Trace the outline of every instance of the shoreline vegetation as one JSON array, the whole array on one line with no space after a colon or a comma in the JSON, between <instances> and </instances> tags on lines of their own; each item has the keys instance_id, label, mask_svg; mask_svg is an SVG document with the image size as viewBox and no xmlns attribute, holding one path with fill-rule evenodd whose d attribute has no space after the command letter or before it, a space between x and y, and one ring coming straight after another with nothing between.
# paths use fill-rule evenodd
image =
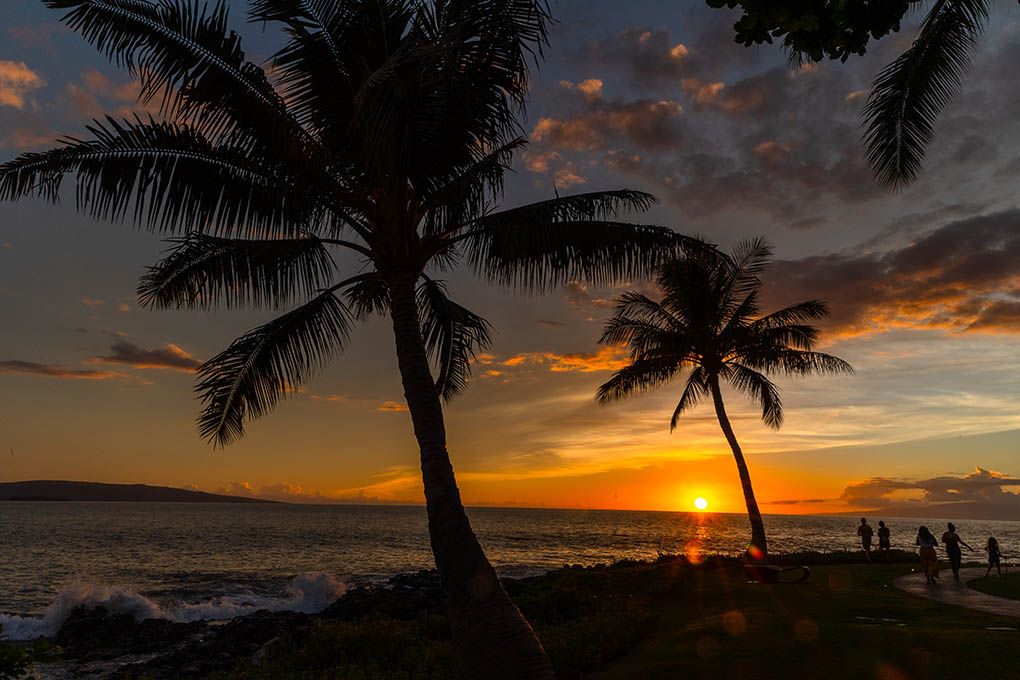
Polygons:
<instances>
[{"instance_id":1,"label":"shoreline vegetation","mask_svg":"<svg viewBox=\"0 0 1020 680\"><path fill-rule=\"evenodd\" d=\"M531 578L505 581L509 594L534 626L560 680L587 678L609 680L638 677L780 677L821 678L881 677L953 678L1003 669L1015 650L1017 621L934 602L894 589L892 580L919 567L914 552L893 550L890 565L865 564L863 552L803 553L770 556L776 565L808 565L813 573L804 585L748 584L740 557L662 555L654 561L628 561L590 566L571 565ZM131 614L76 608L53 638L43 642L0 643L0 660L13 649L35 654L40 678L78 677L125 680L184 678L207 680L275 679L312 680L429 680L453 677L454 658L441 583L435 570L396 576L385 584L355 587L319 614L262 611L228 621L180 623L159 619L135 621ZM981 644L982 654L964 659L949 650Z\"/></svg>"}]
</instances>

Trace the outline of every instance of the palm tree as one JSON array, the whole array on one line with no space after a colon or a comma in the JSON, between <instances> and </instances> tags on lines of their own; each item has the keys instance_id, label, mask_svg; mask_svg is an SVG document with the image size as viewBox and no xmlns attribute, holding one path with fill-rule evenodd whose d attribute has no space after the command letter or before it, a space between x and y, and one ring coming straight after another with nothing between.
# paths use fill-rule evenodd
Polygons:
<instances>
[{"instance_id":1,"label":"palm tree","mask_svg":"<svg viewBox=\"0 0 1020 680\"><path fill-rule=\"evenodd\" d=\"M761 405L763 422L778 430L784 417L779 388L767 376L777 373L791 375L853 373L851 365L831 355L812 351L819 332L807 323L828 315L825 303L812 299L761 317L758 299L761 273L769 262L771 247L762 239L741 242L730 257L709 247L690 248L686 256L663 266L656 280L663 297L657 302L638 292L628 292L619 297L615 315L606 323L600 343L629 346L631 362L598 388L597 401L602 405L664 385L687 370L686 385L672 416L670 430L676 429L679 416L710 396L720 425L737 464L752 531L748 554L754 560L767 559L767 544L763 521L756 502L748 469L725 409L721 387L723 381Z\"/></svg>"},{"instance_id":2,"label":"palm tree","mask_svg":"<svg viewBox=\"0 0 1020 680\"><path fill-rule=\"evenodd\" d=\"M970 68L972 56L988 18L991 4L990 0L937 0L926 15L912 46L877 75L862 114L865 124L865 141L868 161L881 184L896 189L903 188L913 182L920 173L926 148L934 138L934 126L939 114L958 92Z\"/></svg>"},{"instance_id":3,"label":"palm tree","mask_svg":"<svg viewBox=\"0 0 1020 680\"><path fill-rule=\"evenodd\" d=\"M511 157L526 141L520 137L530 64L540 58L550 18L543 0L251 0L250 21L280 25L288 41L266 68L247 60L223 0L209 6L196 0L45 0L49 7L68 10L63 22L142 81L142 102L159 103L159 118L93 121L89 139L67 138L57 150L25 154L0 167L0 201L36 196L56 202L64 176L75 175L78 210L97 219L123 221L173 236L169 253L142 278L140 301L150 308L250 307L290 310L243 335L200 367L197 389L204 403L198 429L217 446L242 437L246 420L262 416L344 350L354 323L376 313L390 316L403 388L419 447L431 543L448 602L459 672L465 678L552 678L552 670L541 644L506 592L476 539L462 505L447 448L442 404L466 387L472 355L489 344L489 323L451 300L436 273L465 262L477 276L501 286L540 293L576 278L596 285L650 273L667 258L678 256L686 240L668 229L615 222L620 212L647 210L654 197L628 190L566 196L502 211L496 210Z\"/></svg>"}]
</instances>

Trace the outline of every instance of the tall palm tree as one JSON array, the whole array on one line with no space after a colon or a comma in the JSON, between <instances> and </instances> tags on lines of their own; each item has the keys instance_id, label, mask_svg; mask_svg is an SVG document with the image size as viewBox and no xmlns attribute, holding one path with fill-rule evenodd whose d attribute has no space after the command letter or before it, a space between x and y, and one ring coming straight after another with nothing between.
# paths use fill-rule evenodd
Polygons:
<instances>
[{"instance_id":1,"label":"tall palm tree","mask_svg":"<svg viewBox=\"0 0 1020 680\"><path fill-rule=\"evenodd\" d=\"M936 0L928 12L912 45L877 75L862 114L865 124L865 142L868 160L879 182L890 188L899 189L911 184L920 173L926 148L934 138L934 127L939 114L957 93L970 69L973 52L985 27L991 8L991 0Z\"/></svg>"},{"instance_id":2,"label":"tall palm tree","mask_svg":"<svg viewBox=\"0 0 1020 680\"><path fill-rule=\"evenodd\" d=\"M242 437L246 420L262 416L344 350L354 323L376 312L391 317L400 377L419 447L431 543L448 601L459 671L464 678L552 678L552 669L537 637L508 596L474 535L462 505L447 448L442 403L466 387L472 355L489 344L488 322L451 300L435 274L463 263L488 282L520 290L543 291L577 278L596 285L652 272L666 258L678 256L686 240L668 229L615 222L621 211L648 209L654 197L626 190L567 196L502 211L496 210L511 156L524 145L521 123L532 61L540 57L550 18L543 0L250 0L250 21L281 26L288 41L265 68L247 60L222 0L210 6L198 0L44 0L49 7L67 10L63 22L142 81L142 101L159 105L159 118L94 121L89 139L67 138L59 149L22 155L0 167L0 201L35 196L57 201L64 176L75 175L78 210L97 219L124 221L173 236L169 253L142 278L140 301L150 308L250 307L290 310L241 336L199 368L200 433L219 446ZM339 265L333 253L348 253Z\"/></svg>"},{"instance_id":3,"label":"tall palm tree","mask_svg":"<svg viewBox=\"0 0 1020 680\"><path fill-rule=\"evenodd\" d=\"M672 432L680 416L706 398L711 398L721 428L736 461L752 531L747 555L756 560L767 559L767 542L762 518L756 502L747 465L725 410L721 385L723 381L761 405L764 424L778 430L784 417L779 388L767 377L775 373L790 375L853 373L851 366L840 358L813 351L819 330L807 324L829 314L824 303L812 299L761 317L758 299L761 282L759 277L770 259L771 247L762 239L741 242L730 257L710 247L690 248L686 256L664 265L656 279L663 298L657 302L635 291L620 295L614 316L607 322L599 342L629 347L631 362L598 388L597 401L603 405L661 386L687 371L686 385L669 423Z\"/></svg>"}]
</instances>

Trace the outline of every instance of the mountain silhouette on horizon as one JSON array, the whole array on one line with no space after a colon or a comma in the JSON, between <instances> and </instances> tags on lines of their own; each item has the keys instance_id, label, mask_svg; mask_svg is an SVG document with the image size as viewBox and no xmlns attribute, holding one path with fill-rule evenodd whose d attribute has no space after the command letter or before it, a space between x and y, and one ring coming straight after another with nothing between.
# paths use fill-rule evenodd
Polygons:
<instances>
[{"instance_id":1,"label":"mountain silhouette on horizon","mask_svg":"<svg viewBox=\"0 0 1020 680\"><path fill-rule=\"evenodd\" d=\"M141 502L195 502L218 503L276 503L265 499L230 496L176 488L141 484L119 484L54 480L34 480L14 482L0 482L0 501L96 501Z\"/></svg>"}]
</instances>

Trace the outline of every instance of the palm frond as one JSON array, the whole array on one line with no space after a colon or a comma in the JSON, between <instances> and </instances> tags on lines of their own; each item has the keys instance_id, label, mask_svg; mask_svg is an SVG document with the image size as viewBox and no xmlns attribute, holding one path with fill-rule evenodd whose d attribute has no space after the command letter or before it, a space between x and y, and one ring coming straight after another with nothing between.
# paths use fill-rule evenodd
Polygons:
<instances>
[{"instance_id":1,"label":"palm frond","mask_svg":"<svg viewBox=\"0 0 1020 680\"><path fill-rule=\"evenodd\" d=\"M384 314L388 312L390 301L389 289L383 277L376 272L363 276L361 280L348 287L345 292L345 296L356 318L364 319L374 314Z\"/></svg>"},{"instance_id":2,"label":"palm frond","mask_svg":"<svg viewBox=\"0 0 1020 680\"><path fill-rule=\"evenodd\" d=\"M865 126L864 140L867 148L867 158L880 184L895 189L901 189L913 182L920 172L926 148L934 138L934 125L940 112L956 94L971 66L972 53L982 32L990 11L990 0L938 0L925 18L913 45L877 75L862 114Z\"/></svg>"},{"instance_id":3,"label":"palm frond","mask_svg":"<svg viewBox=\"0 0 1020 680\"><path fill-rule=\"evenodd\" d=\"M229 308L250 305L257 308L276 308L293 303L297 297L307 298L327 285L335 271L335 264L329 252L321 241L313 236L294 239L247 240L218 238L199 233L192 233L182 238L168 240L172 245L168 255L149 270L140 281L138 293L142 307L159 308L195 308L208 309L223 304Z\"/></svg>"},{"instance_id":4,"label":"palm frond","mask_svg":"<svg viewBox=\"0 0 1020 680\"><path fill-rule=\"evenodd\" d=\"M631 395L652 390L671 381L683 368L683 363L675 359L660 357L652 359L639 359L619 370L607 381L598 388L596 395L596 401L601 405L606 405L612 402L621 400Z\"/></svg>"},{"instance_id":5,"label":"palm frond","mask_svg":"<svg viewBox=\"0 0 1020 680\"><path fill-rule=\"evenodd\" d=\"M66 139L64 147L45 152L25 154L0 166L0 200L13 200L34 195L57 203L64 175L73 174L77 177L76 197L78 210L98 220L121 221L130 213L136 225L156 231L169 232L188 230L259 237L277 233L294 234L314 228L330 218L311 185L302 184L266 159L253 158L242 148L215 145L192 127L163 122L137 120L120 122L108 117L105 124L97 121L89 127L93 140Z\"/></svg>"},{"instance_id":6,"label":"palm frond","mask_svg":"<svg viewBox=\"0 0 1020 680\"><path fill-rule=\"evenodd\" d=\"M660 323L622 315L618 315L607 320L598 343L612 346L616 345L628 347L635 358L656 348L663 349L667 348L675 352L682 351L684 337L668 327L663 327Z\"/></svg>"},{"instance_id":7,"label":"palm frond","mask_svg":"<svg viewBox=\"0 0 1020 680\"><path fill-rule=\"evenodd\" d=\"M563 197L486 216L476 221L471 230L455 237L452 241L462 243L476 274L498 285L534 292L545 292L573 280L596 286L650 276L664 262L681 254L691 239L666 228L617 222L603 219L626 209L645 210L653 199L649 195L632 191L618 191Z\"/></svg>"},{"instance_id":8,"label":"palm frond","mask_svg":"<svg viewBox=\"0 0 1020 680\"><path fill-rule=\"evenodd\" d=\"M487 350L491 345L491 325L484 319L451 300L448 296L443 282L425 278L418 288L417 301L422 338L438 370L435 387L444 401L448 401L466 389L471 373L471 364L477 352Z\"/></svg>"},{"instance_id":9,"label":"palm frond","mask_svg":"<svg viewBox=\"0 0 1020 680\"><path fill-rule=\"evenodd\" d=\"M759 328L774 328L791 324L801 324L805 322L821 320L829 316L829 310L826 304L819 300L808 300L785 308L761 317L752 322L752 326Z\"/></svg>"},{"instance_id":10,"label":"palm frond","mask_svg":"<svg viewBox=\"0 0 1020 680\"><path fill-rule=\"evenodd\" d=\"M199 418L199 433L216 445L224 446L244 436L244 421L260 417L273 409L279 400L302 385L330 359L341 353L347 344L351 327L351 313L331 289L323 292L302 306L250 331L236 340L222 352L204 363L198 370L199 380L196 390L205 406Z\"/></svg>"},{"instance_id":11,"label":"palm frond","mask_svg":"<svg viewBox=\"0 0 1020 680\"><path fill-rule=\"evenodd\" d=\"M783 423L784 417L783 408L779 388L761 373L738 363L728 363L720 374L730 384L736 389L746 395L762 407L762 419L765 424L774 429L779 429Z\"/></svg>"},{"instance_id":12,"label":"palm frond","mask_svg":"<svg viewBox=\"0 0 1020 680\"><path fill-rule=\"evenodd\" d=\"M734 247L731 257L730 280L726 288L727 297L735 303L744 298L760 287L761 283L761 275L769 266L773 250L768 240L763 237L755 237L742 240Z\"/></svg>"},{"instance_id":13,"label":"palm frond","mask_svg":"<svg viewBox=\"0 0 1020 680\"><path fill-rule=\"evenodd\" d=\"M672 415L670 423L670 431L672 432L676 429L679 417L684 413L692 409L703 399L711 395L711 390L707 372L703 367L699 366L693 369L688 377L684 391Z\"/></svg>"},{"instance_id":14,"label":"palm frond","mask_svg":"<svg viewBox=\"0 0 1020 680\"><path fill-rule=\"evenodd\" d=\"M281 22L291 40L272 57L272 63L288 107L299 121L334 146L351 122L357 74L363 63L374 60L372 46L376 36L374 31L365 29L378 24L378 16L371 22L372 3L336 2L332 0L253 0L249 10L250 22Z\"/></svg>"},{"instance_id":15,"label":"palm frond","mask_svg":"<svg viewBox=\"0 0 1020 680\"><path fill-rule=\"evenodd\" d=\"M428 186L420 188L421 211L425 213L424 233L431 236L445 236L463 224L483 215L490 202L501 196L504 176L509 169L514 153L528 144L525 138L517 138L487 153L473 164L449 178L437 178ZM447 243L445 238L436 242L441 245Z\"/></svg>"},{"instance_id":16,"label":"palm frond","mask_svg":"<svg viewBox=\"0 0 1020 680\"><path fill-rule=\"evenodd\" d=\"M234 144L240 144L241 135L248 149L258 146L279 154L285 149L294 152L294 142L300 139L306 144L314 142L287 112L284 102L268 81L262 68L246 60L239 36L228 28L228 3L218 0L211 6L200 0L162 0L155 2L136 0L44 0L49 8L69 10L62 21L117 65L125 67L142 81L141 99L144 103L160 97L162 112L179 122L190 121L212 137L231 130Z\"/></svg>"},{"instance_id":17,"label":"palm frond","mask_svg":"<svg viewBox=\"0 0 1020 680\"><path fill-rule=\"evenodd\" d=\"M786 349L775 353L766 360L751 353L744 362L755 361L760 369L770 372L779 372L791 376L801 376L813 374L822 375L852 375L856 372L849 363L837 357L827 354L818 352L792 349Z\"/></svg>"}]
</instances>

